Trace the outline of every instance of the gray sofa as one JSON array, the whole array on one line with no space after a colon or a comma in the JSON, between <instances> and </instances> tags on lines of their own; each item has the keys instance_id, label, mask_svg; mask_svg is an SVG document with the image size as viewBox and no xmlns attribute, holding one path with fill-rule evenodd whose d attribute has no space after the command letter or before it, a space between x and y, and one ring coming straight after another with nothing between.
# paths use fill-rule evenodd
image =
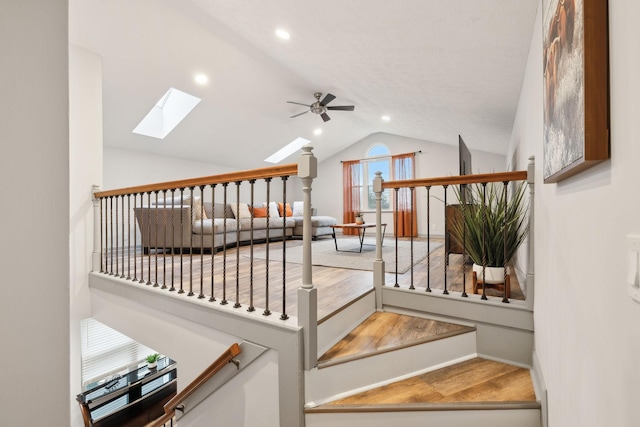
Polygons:
<instances>
[{"instance_id":1,"label":"gray sofa","mask_svg":"<svg viewBox=\"0 0 640 427\"><path fill-rule=\"evenodd\" d=\"M240 220L235 217L232 204L215 203L205 202L201 207L199 198L195 197L193 208L189 198L177 204L174 198L172 207L170 199L165 202L161 200L158 204L152 203L151 207L146 206L134 208L135 216L140 232L142 246L145 253L158 249L188 252L193 248L195 252L215 250L234 245L238 242L242 243L266 241L268 233L268 240L295 237L302 237L303 223L303 216L256 218L240 215ZM314 239L323 235L331 235L332 230L330 226L336 223L335 218L326 216L312 216L312 235Z\"/></svg>"}]
</instances>

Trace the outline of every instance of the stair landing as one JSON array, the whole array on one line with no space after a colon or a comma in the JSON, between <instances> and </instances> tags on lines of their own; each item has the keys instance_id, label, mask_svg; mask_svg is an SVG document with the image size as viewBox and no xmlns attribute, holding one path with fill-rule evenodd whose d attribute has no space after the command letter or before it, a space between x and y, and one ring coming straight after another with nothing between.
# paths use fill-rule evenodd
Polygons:
<instances>
[{"instance_id":1,"label":"stair landing","mask_svg":"<svg viewBox=\"0 0 640 427\"><path fill-rule=\"evenodd\" d=\"M426 411L430 405L437 409L443 409L449 404L461 405L468 404L478 408L495 409L505 405L520 408L539 408L528 369L481 358L473 359L357 394L319 406L309 411L325 412L342 411L374 410L377 405L382 412L392 406L397 410L411 406L422 406Z\"/></svg>"},{"instance_id":2,"label":"stair landing","mask_svg":"<svg viewBox=\"0 0 640 427\"><path fill-rule=\"evenodd\" d=\"M474 331L476 328L451 323L387 312L375 312L319 358L318 365L319 369L341 363L372 356L464 333Z\"/></svg>"}]
</instances>

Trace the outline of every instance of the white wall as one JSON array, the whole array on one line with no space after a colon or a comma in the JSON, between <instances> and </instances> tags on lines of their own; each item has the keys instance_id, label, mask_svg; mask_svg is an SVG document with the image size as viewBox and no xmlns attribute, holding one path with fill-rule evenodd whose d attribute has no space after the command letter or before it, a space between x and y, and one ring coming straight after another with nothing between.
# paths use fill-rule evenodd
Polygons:
<instances>
[{"instance_id":1,"label":"white wall","mask_svg":"<svg viewBox=\"0 0 640 427\"><path fill-rule=\"evenodd\" d=\"M0 56L2 63L0 85L0 137L2 152L0 159L0 180L12 194L3 203L0 225L0 266L4 288L0 303L0 331L2 375L0 422L1 426L44 425L69 426L69 384L69 146L68 57L67 0L33 0L28 2L2 1L0 8Z\"/></svg>"},{"instance_id":2,"label":"white wall","mask_svg":"<svg viewBox=\"0 0 640 427\"><path fill-rule=\"evenodd\" d=\"M516 121L514 127L511 150L523 165L529 153L536 155L535 254L536 292L535 307L535 346L548 388L549 426L640 426L640 413L637 409L637 391L640 387L640 372L637 368L640 357L640 305L628 298L625 286L626 254L626 234L640 234L640 200L634 197L640 177L637 121L640 110L640 81L636 78L640 65L640 52L632 41L640 39L640 27L636 22L640 12L640 2L609 0L611 120L611 159L558 184L542 184L542 46L541 16L539 11Z\"/></svg>"},{"instance_id":3,"label":"white wall","mask_svg":"<svg viewBox=\"0 0 640 427\"><path fill-rule=\"evenodd\" d=\"M71 395L78 395L81 391L80 320L91 316L88 282L88 273L92 270L91 257L93 246L93 209L91 193L91 185L101 185L102 181L102 65L100 56L72 44L69 48L69 69L70 139L69 143L70 173L70 326L71 352L70 377ZM77 402L71 399L71 426L84 426Z\"/></svg>"},{"instance_id":4,"label":"white wall","mask_svg":"<svg viewBox=\"0 0 640 427\"><path fill-rule=\"evenodd\" d=\"M318 168L318 177L313 183L312 205L317 208L319 214L334 216L341 224L343 216L342 195L343 182L341 161L361 159L365 157L368 150L371 146L378 143L386 145L393 155L417 151L421 151L416 157L416 177L423 178L459 175L458 149L457 140L450 145L381 133L375 133L352 145L330 158L319 163ZM472 169L474 173L499 172L505 170L505 156L472 150ZM431 230L432 235L443 235L444 218L441 189L432 188L431 193L432 197L431 204L431 223L437 228ZM426 191L419 190L416 194L418 198L418 215L426 216ZM418 220L419 234L426 234L425 226L426 221ZM462 135L468 146L473 146L473 135ZM365 220L372 223L375 219L375 213L365 213ZM448 192L448 204L455 200L455 195L451 189ZM391 214L383 214L383 221L392 224ZM387 234L393 234L391 225Z\"/></svg>"}]
</instances>

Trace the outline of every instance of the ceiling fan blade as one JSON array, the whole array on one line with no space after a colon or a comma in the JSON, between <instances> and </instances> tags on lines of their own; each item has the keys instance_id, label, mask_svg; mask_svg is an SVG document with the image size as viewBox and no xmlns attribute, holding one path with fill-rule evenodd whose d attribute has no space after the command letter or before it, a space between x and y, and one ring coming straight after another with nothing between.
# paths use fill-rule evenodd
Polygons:
<instances>
[{"instance_id":1,"label":"ceiling fan blade","mask_svg":"<svg viewBox=\"0 0 640 427\"><path fill-rule=\"evenodd\" d=\"M285 101L288 103L299 105L305 106L307 107L311 107L307 104L306 104L290 101Z\"/></svg>"},{"instance_id":2,"label":"ceiling fan blade","mask_svg":"<svg viewBox=\"0 0 640 427\"><path fill-rule=\"evenodd\" d=\"M328 93L320 103L320 105L325 106L336 98L334 95Z\"/></svg>"},{"instance_id":3,"label":"ceiling fan blade","mask_svg":"<svg viewBox=\"0 0 640 427\"><path fill-rule=\"evenodd\" d=\"M354 111L354 106L352 105L350 106L334 106L326 107L327 110L335 110L350 111Z\"/></svg>"},{"instance_id":4,"label":"ceiling fan blade","mask_svg":"<svg viewBox=\"0 0 640 427\"><path fill-rule=\"evenodd\" d=\"M291 116L290 117L290 118L294 118L300 116L309 112L310 111L304 111L304 112Z\"/></svg>"},{"instance_id":5,"label":"ceiling fan blade","mask_svg":"<svg viewBox=\"0 0 640 427\"><path fill-rule=\"evenodd\" d=\"M330 120L330 118L327 114L323 112L321 115L321 119L322 118L324 122L326 122Z\"/></svg>"}]
</instances>

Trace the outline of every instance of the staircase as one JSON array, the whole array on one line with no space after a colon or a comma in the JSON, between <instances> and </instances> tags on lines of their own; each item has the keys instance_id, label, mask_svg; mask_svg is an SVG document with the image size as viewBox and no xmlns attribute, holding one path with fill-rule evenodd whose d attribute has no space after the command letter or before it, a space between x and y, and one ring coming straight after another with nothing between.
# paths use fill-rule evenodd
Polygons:
<instances>
[{"instance_id":1,"label":"staircase","mask_svg":"<svg viewBox=\"0 0 640 427\"><path fill-rule=\"evenodd\" d=\"M306 373L306 396L305 415L307 427L350 427L354 425L385 426L400 421L404 427L431 425L447 426L500 426L541 427L540 403L536 399L529 368L479 357L476 346L476 328L472 325L464 325L411 315L388 312L372 312L363 321L347 331L342 338L319 357L317 368ZM343 315L354 318L354 313Z\"/></svg>"}]
</instances>

